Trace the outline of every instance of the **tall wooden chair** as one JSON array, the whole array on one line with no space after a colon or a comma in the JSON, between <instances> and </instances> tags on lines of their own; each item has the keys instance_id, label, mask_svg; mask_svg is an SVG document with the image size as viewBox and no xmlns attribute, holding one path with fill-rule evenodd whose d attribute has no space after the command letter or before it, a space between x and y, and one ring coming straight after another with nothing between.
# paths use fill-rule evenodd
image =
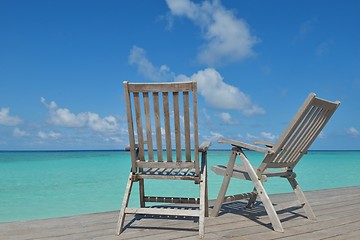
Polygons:
<instances>
[{"instance_id":1,"label":"tall wooden chair","mask_svg":"<svg viewBox=\"0 0 360 240\"><path fill-rule=\"evenodd\" d=\"M266 181L267 177L279 177L286 178L294 191L297 198L295 205L302 206L308 218L312 220L316 220L315 215L296 179L294 168L299 161L322 130L339 105L340 101L332 102L317 98L315 94L311 93L307 98L278 140L275 144L264 142L256 142L253 144L264 144L266 148L233 140L221 139L218 142L231 144L233 146L227 166L213 166L212 169L215 173L224 176L223 182L213 209L210 216L217 216L223 202L245 199L249 198L247 207L252 207L259 196L271 221L273 229L279 232L283 232L283 228L273 205L265 190L263 183ZM240 194L229 197L225 196L231 177L252 181L254 187L253 192ZM244 149L257 151L265 154L263 161L257 169L253 167L243 151ZM235 162L237 156L239 156L242 164L238 166Z\"/></svg>"},{"instance_id":2,"label":"tall wooden chair","mask_svg":"<svg viewBox=\"0 0 360 240\"><path fill-rule=\"evenodd\" d=\"M132 164L119 216L117 231L118 236L123 230L125 215L130 214L185 216L199 217L199 236L204 237L204 219L208 214L207 170L207 151L211 142L205 142L199 146L198 142L197 85L196 81L188 82L156 83L130 83L126 81L123 83L127 115L129 139L129 148ZM144 179L177 180L189 180L199 185L199 195L194 198L177 197L169 196L164 197L154 196L145 196ZM184 209L146 207L145 202L196 204L197 207ZM140 208L129 208L128 203L134 181L139 183ZM175 189L176 182L168 181ZM201 159L198 158L201 152Z\"/></svg>"}]
</instances>

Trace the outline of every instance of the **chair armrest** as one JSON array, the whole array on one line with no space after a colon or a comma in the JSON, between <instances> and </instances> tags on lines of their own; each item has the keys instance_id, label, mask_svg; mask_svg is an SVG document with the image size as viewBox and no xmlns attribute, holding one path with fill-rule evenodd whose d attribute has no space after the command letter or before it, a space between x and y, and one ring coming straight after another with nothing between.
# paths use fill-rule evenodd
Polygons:
<instances>
[{"instance_id":1,"label":"chair armrest","mask_svg":"<svg viewBox=\"0 0 360 240\"><path fill-rule=\"evenodd\" d=\"M209 141L205 142L204 142L200 145L198 150L200 151L198 152L207 152L208 148L211 146L211 142L207 142Z\"/></svg>"},{"instance_id":2,"label":"chair armrest","mask_svg":"<svg viewBox=\"0 0 360 240\"><path fill-rule=\"evenodd\" d=\"M274 145L274 143L267 141L260 140L256 140L255 142L254 140L254 144L259 145L264 145L270 148L272 148Z\"/></svg>"},{"instance_id":3,"label":"chair armrest","mask_svg":"<svg viewBox=\"0 0 360 240\"><path fill-rule=\"evenodd\" d=\"M219 139L218 142L221 143L228 143L234 146L250 150L255 150L253 151L261 152L269 154L273 154L274 153L271 149L267 148L264 148L250 144L239 141L227 139Z\"/></svg>"}]
</instances>

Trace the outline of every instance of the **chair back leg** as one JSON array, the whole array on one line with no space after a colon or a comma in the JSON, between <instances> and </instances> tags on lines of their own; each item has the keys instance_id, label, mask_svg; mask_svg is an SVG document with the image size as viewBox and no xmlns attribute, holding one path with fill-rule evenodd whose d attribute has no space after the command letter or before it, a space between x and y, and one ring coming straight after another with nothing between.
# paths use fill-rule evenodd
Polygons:
<instances>
[{"instance_id":1,"label":"chair back leg","mask_svg":"<svg viewBox=\"0 0 360 240\"><path fill-rule=\"evenodd\" d=\"M295 193L300 203L303 207L304 210L308 218L309 219L315 221L316 221L316 217L305 195L300 187L297 182L295 178L290 178L287 178Z\"/></svg>"},{"instance_id":2,"label":"chair back leg","mask_svg":"<svg viewBox=\"0 0 360 240\"><path fill-rule=\"evenodd\" d=\"M228 163L226 171L226 173L223 180L222 185L218 194L218 196L210 215L210 216L214 217L218 216L221 206L224 201L224 199L230 180L232 176L234 166L237 154L236 151L232 150L231 153Z\"/></svg>"},{"instance_id":3,"label":"chair back leg","mask_svg":"<svg viewBox=\"0 0 360 240\"><path fill-rule=\"evenodd\" d=\"M252 193L253 195L249 198L248 203L246 207L247 208L252 208L254 205L258 195L256 188L254 186Z\"/></svg>"}]
</instances>

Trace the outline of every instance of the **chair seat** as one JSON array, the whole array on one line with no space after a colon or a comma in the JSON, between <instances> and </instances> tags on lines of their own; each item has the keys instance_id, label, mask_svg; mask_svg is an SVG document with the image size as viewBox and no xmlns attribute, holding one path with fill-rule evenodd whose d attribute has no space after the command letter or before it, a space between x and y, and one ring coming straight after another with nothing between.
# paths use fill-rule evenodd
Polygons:
<instances>
[{"instance_id":1,"label":"chair seat","mask_svg":"<svg viewBox=\"0 0 360 240\"><path fill-rule=\"evenodd\" d=\"M193 169L189 169L169 168L146 168L136 174L139 178L151 178L156 179L167 178L171 177L175 180L194 180L194 178L198 178L199 177L196 173L194 167Z\"/></svg>"},{"instance_id":2,"label":"chair seat","mask_svg":"<svg viewBox=\"0 0 360 240\"><path fill-rule=\"evenodd\" d=\"M234 167L232 175L232 177L241 179L250 180L251 182L251 179L243 164L235 164ZM281 176L287 176L288 174L288 172L282 169L284 171L273 171L266 169L262 174L263 178L264 177L263 181L266 181L266 177ZM223 165L218 165L216 166L212 166L211 169L218 175L225 176L226 174L226 169L227 167ZM253 168L257 173L257 168L253 167Z\"/></svg>"}]
</instances>

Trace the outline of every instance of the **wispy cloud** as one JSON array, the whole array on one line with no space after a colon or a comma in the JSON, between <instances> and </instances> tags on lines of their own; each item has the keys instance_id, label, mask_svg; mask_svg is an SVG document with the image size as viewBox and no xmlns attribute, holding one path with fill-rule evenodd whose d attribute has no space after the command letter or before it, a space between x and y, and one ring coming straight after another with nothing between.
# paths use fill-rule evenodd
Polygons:
<instances>
[{"instance_id":1,"label":"wispy cloud","mask_svg":"<svg viewBox=\"0 0 360 240\"><path fill-rule=\"evenodd\" d=\"M261 137L265 140L275 141L278 137L276 135L269 132L261 132Z\"/></svg>"},{"instance_id":2,"label":"wispy cloud","mask_svg":"<svg viewBox=\"0 0 360 240\"><path fill-rule=\"evenodd\" d=\"M260 137L255 135L253 135L249 133L247 133L246 137L247 139L252 141L262 139L262 140L274 142L278 137L278 136L272 133L268 132L260 132Z\"/></svg>"},{"instance_id":3,"label":"wispy cloud","mask_svg":"<svg viewBox=\"0 0 360 240\"><path fill-rule=\"evenodd\" d=\"M17 116L11 116L10 113L10 109L8 108L1 108L0 113L0 123L1 125L10 126L15 126L21 123L23 121Z\"/></svg>"},{"instance_id":4,"label":"wispy cloud","mask_svg":"<svg viewBox=\"0 0 360 240\"><path fill-rule=\"evenodd\" d=\"M319 44L316 48L315 52L316 56L320 56L319 57L324 55L330 51L331 46L335 45L333 40L327 40Z\"/></svg>"},{"instance_id":5,"label":"wispy cloud","mask_svg":"<svg viewBox=\"0 0 360 240\"><path fill-rule=\"evenodd\" d=\"M234 125L239 124L239 121L237 119L233 119L230 113L226 112L222 112L218 114L218 116L222 121L224 123L230 125Z\"/></svg>"},{"instance_id":6,"label":"wispy cloud","mask_svg":"<svg viewBox=\"0 0 360 240\"><path fill-rule=\"evenodd\" d=\"M88 126L93 130L99 132L112 132L118 130L118 124L116 118L112 115L102 118L96 113L88 112L83 112L76 114L72 113L69 109L65 108L59 108L55 102L53 101L48 104L45 99L46 98L41 98L41 102L48 108L49 112L49 123L56 126L67 127L83 127Z\"/></svg>"},{"instance_id":7,"label":"wispy cloud","mask_svg":"<svg viewBox=\"0 0 360 240\"><path fill-rule=\"evenodd\" d=\"M356 137L358 137L360 134L360 133L355 127L351 127L347 129L346 128L346 133L351 136Z\"/></svg>"},{"instance_id":8,"label":"wispy cloud","mask_svg":"<svg viewBox=\"0 0 360 240\"><path fill-rule=\"evenodd\" d=\"M222 5L220 1L205 1L198 4L188 0L184 0L180 1L176 0L167 0L167 4L170 10L171 16L175 17L185 17L189 19L202 30L202 36L206 42L201 48L198 54L198 60L202 63L212 66L240 60L250 56L254 55L253 47L259 40L258 38L250 33L249 27L245 21L236 17L233 12L228 10ZM174 19L170 18L171 26Z\"/></svg>"},{"instance_id":9,"label":"wispy cloud","mask_svg":"<svg viewBox=\"0 0 360 240\"><path fill-rule=\"evenodd\" d=\"M149 79L153 81L167 81L172 79L173 77L173 73L171 73L169 67L165 65L161 65L160 67L155 67L148 59L146 55L145 49L135 46L134 45L130 52L130 54L128 58L130 64L132 65L136 65L140 73Z\"/></svg>"},{"instance_id":10,"label":"wispy cloud","mask_svg":"<svg viewBox=\"0 0 360 240\"><path fill-rule=\"evenodd\" d=\"M308 35L309 35L313 32L318 21L316 18L311 18L313 19L309 19L301 23L295 36L293 40L293 43L296 43L303 40L304 39L306 39Z\"/></svg>"},{"instance_id":11,"label":"wispy cloud","mask_svg":"<svg viewBox=\"0 0 360 240\"><path fill-rule=\"evenodd\" d=\"M13 131L13 136L16 137L20 137L29 136L29 134L27 132L16 127Z\"/></svg>"},{"instance_id":12,"label":"wispy cloud","mask_svg":"<svg viewBox=\"0 0 360 240\"><path fill-rule=\"evenodd\" d=\"M52 131L47 132L41 131L38 132L38 137L39 137L44 140L47 139L57 139L61 137L61 133L56 132Z\"/></svg>"},{"instance_id":13,"label":"wispy cloud","mask_svg":"<svg viewBox=\"0 0 360 240\"><path fill-rule=\"evenodd\" d=\"M225 137L220 133L211 131L210 134L210 135L203 136L203 139L206 141L216 142L219 139Z\"/></svg>"},{"instance_id":14,"label":"wispy cloud","mask_svg":"<svg viewBox=\"0 0 360 240\"><path fill-rule=\"evenodd\" d=\"M215 69L211 68L204 69L206 70L201 70L189 77L185 75L178 75L176 78L177 81L188 81L192 79L196 80L198 84L198 88L200 93L205 99L206 103L215 108L222 109L229 109L240 110L243 114L247 115L264 114L265 110L252 103L251 99L247 95L241 91L236 87L226 83L221 75Z\"/></svg>"}]
</instances>

